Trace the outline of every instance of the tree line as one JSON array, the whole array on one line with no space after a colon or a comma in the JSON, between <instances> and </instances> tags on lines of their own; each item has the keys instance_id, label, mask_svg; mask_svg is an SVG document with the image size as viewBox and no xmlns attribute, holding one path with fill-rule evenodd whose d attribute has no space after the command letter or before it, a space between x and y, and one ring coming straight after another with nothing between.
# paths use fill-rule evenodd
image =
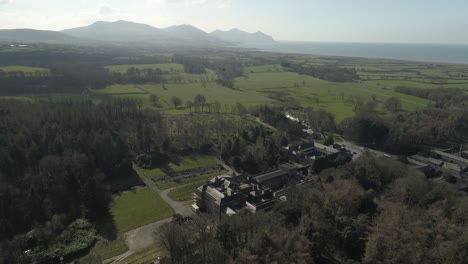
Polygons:
<instances>
[{"instance_id":1,"label":"tree line","mask_svg":"<svg viewBox=\"0 0 468 264\"><path fill-rule=\"evenodd\" d=\"M106 102L96 106L91 102L78 102L66 101L54 103L40 102L31 103L5 100L0 101L0 130L2 134L0 144L0 263L21 263L30 262L51 263L58 262L58 257L51 250L71 223L79 219L92 222L107 214L112 192L128 188L139 182L132 168L132 160L141 153L150 153L166 144L168 137L163 119L159 112L144 110L140 102L126 99ZM73 240L64 235L61 248L67 248ZM88 230L86 234L92 237L93 231L84 224L83 230ZM25 256L22 252L32 250L31 255ZM72 250L64 258L78 252ZM129 186L121 186L121 182L127 182ZM27 258L22 261L17 258ZM80 245L77 250L83 249Z\"/></svg>"},{"instance_id":2,"label":"tree line","mask_svg":"<svg viewBox=\"0 0 468 264\"><path fill-rule=\"evenodd\" d=\"M431 101L430 106L437 108L449 108L458 106L463 107L468 107L468 96L463 89L447 88L415 88L400 86L395 88L396 92L430 100Z\"/></svg>"},{"instance_id":3,"label":"tree line","mask_svg":"<svg viewBox=\"0 0 468 264\"><path fill-rule=\"evenodd\" d=\"M427 99L433 100L428 107L409 112L401 110L401 100L395 96L385 100L384 107L390 111L390 115L384 116L378 114L372 101L365 104L363 98L354 101L359 102L355 104L355 117L344 119L338 126L338 130L342 132L346 137L359 142L366 146L401 154L413 154L435 146L448 147L447 142L465 142L468 131L468 109L466 105L468 97L461 90L443 89L428 89L398 88L397 91Z\"/></svg>"},{"instance_id":4,"label":"tree line","mask_svg":"<svg viewBox=\"0 0 468 264\"><path fill-rule=\"evenodd\" d=\"M330 65L313 66L309 66L302 64L293 63L284 61L280 65L291 71L306 75L312 76L316 78L333 82L352 82L360 79L360 78L355 69L343 68L338 67Z\"/></svg>"}]
</instances>

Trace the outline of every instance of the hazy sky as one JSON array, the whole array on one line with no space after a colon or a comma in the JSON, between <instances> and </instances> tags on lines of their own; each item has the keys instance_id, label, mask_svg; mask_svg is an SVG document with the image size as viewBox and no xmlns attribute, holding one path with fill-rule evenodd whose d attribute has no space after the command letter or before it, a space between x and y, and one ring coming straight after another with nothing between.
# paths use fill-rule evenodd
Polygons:
<instances>
[{"instance_id":1,"label":"hazy sky","mask_svg":"<svg viewBox=\"0 0 468 264\"><path fill-rule=\"evenodd\" d=\"M236 27L251 32L261 30L279 40L328 41L349 42L367 42L468 43L468 0L462 0L72 0L0 0L0 28L28 28L57 30L87 25L98 20L112 21L125 20L144 23L159 27L181 24L190 24L209 32L218 28L224 30Z\"/></svg>"}]
</instances>

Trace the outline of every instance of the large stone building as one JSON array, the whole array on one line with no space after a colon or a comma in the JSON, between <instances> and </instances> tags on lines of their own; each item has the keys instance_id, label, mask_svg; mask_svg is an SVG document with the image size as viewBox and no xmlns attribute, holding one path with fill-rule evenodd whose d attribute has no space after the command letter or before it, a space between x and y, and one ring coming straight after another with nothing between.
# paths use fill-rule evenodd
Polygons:
<instances>
[{"instance_id":1,"label":"large stone building","mask_svg":"<svg viewBox=\"0 0 468 264\"><path fill-rule=\"evenodd\" d=\"M279 199L284 193L286 187L291 184L304 183L310 167L316 158L324 156L333 159L339 156L340 154L349 155L345 150L327 146L317 143L309 143L298 146L292 146L285 149L288 150L288 163L281 164L278 168L258 175L243 175L233 177L226 175L216 177L197 189L193 195L194 201L192 208L195 212L199 211L208 213L219 219L224 215L230 215L234 214L241 209L247 209L253 212L257 212L271 208Z\"/></svg>"},{"instance_id":2,"label":"large stone building","mask_svg":"<svg viewBox=\"0 0 468 264\"><path fill-rule=\"evenodd\" d=\"M290 164L283 164L278 169L257 175L244 175L232 177L227 175L218 176L212 179L202 186L198 188L194 194L194 203L191 208L196 212L200 211L208 213L218 219L225 215L231 215L235 214L242 209L246 209L255 212L266 210L270 208L278 202L281 191L287 186L292 183L297 183L304 181L305 175L303 166Z\"/></svg>"}]
</instances>

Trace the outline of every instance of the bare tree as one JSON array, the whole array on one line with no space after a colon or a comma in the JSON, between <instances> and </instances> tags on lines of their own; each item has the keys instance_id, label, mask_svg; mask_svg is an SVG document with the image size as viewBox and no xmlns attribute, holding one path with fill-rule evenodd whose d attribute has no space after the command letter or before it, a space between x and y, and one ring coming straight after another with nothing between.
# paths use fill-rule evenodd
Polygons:
<instances>
[{"instance_id":1,"label":"bare tree","mask_svg":"<svg viewBox=\"0 0 468 264\"><path fill-rule=\"evenodd\" d=\"M173 96L171 100L172 104L173 104L174 108L176 108L182 104L182 100L179 98L175 96Z\"/></svg>"},{"instance_id":2,"label":"bare tree","mask_svg":"<svg viewBox=\"0 0 468 264\"><path fill-rule=\"evenodd\" d=\"M401 101L399 97L391 97L385 101L384 106L386 109L393 113L397 112L401 110Z\"/></svg>"}]
</instances>

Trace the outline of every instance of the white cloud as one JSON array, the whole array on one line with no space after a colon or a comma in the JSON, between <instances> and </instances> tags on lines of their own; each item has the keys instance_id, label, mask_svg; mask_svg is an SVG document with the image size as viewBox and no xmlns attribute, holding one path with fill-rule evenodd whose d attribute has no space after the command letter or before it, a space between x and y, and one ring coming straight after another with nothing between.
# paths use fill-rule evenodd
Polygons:
<instances>
[{"instance_id":1,"label":"white cloud","mask_svg":"<svg viewBox=\"0 0 468 264\"><path fill-rule=\"evenodd\" d=\"M9 4L13 1L11 0L0 0L0 5L4 5Z\"/></svg>"},{"instance_id":2,"label":"white cloud","mask_svg":"<svg viewBox=\"0 0 468 264\"><path fill-rule=\"evenodd\" d=\"M116 13L117 10L111 7L107 6L101 6L99 9L98 13L103 16L106 16L111 15L115 13Z\"/></svg>"},{"instance_id":3,"label":"white cloud","mask_svg":"<svg viewBox=\"0 0 468 264\"><path fill-rule=\"evenodd\" d=\"M163 7L169 5L182 5L186 7L186 8L197 7L202 7L229 8L231 5L232 0L147 0L147 3L154 6Z\"/></svg>"},{"instance_id":4,"label":"white cloud","mask_svg":"<svg viewBox=\"0 0 468 264\"><path fill-rule=\"evenodd\" d=\"M232 3L232 1L230 0L219 0L216 2L218 2L217 4L217 8L230 8Z\"/></svg>"}]
</instances>

